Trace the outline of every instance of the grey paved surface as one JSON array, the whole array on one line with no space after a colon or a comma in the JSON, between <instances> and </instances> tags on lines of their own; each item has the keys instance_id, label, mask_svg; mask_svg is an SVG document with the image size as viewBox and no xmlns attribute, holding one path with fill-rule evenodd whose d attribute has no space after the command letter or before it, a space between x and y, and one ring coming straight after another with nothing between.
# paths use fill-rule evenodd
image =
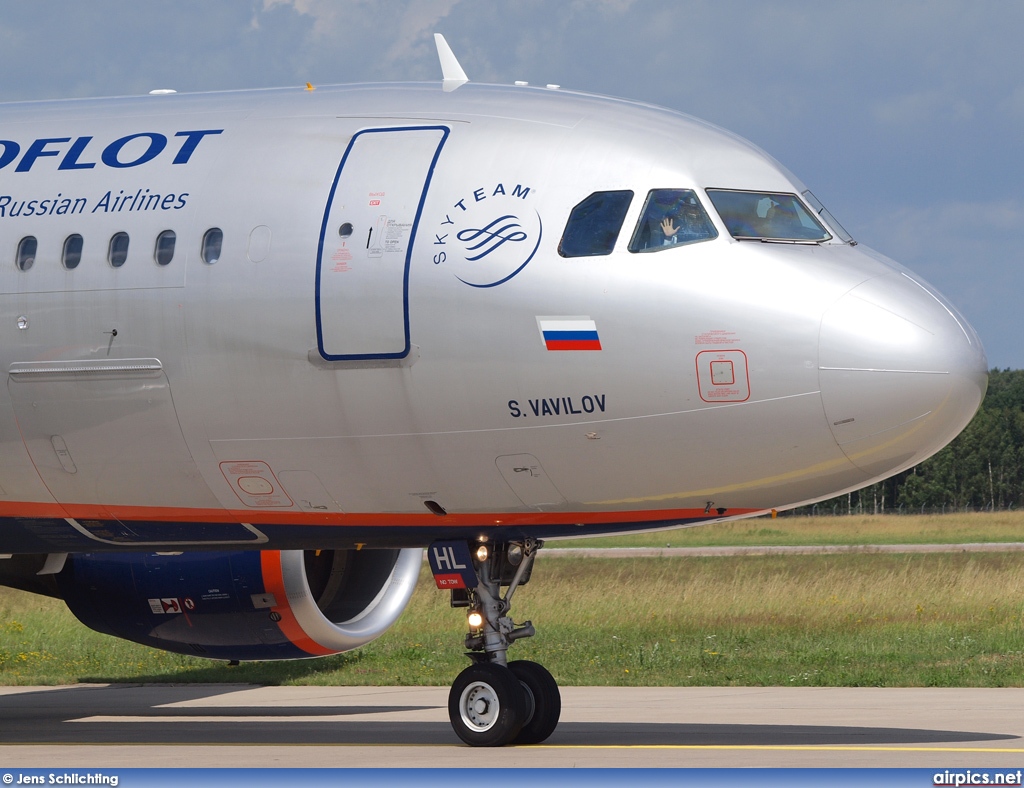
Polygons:
<instances>
[{"instance_id":1,"label":"grey paved surface","mask_svg":"<svg viewBox=\"0 0 1024 788\"><path fill-rule=\"evenodd\" d=\"M446 709L447 688L299 687L262 688L242 685L168 686L89 686L58 688L0 688L0 763L3 767L274 766L506 767L815 766L1020 767L1024 762L1024 689L722 688L563 688L563 722L545 745L482 751L463 747L450 730Z\"/></svg>"}]
</instances>

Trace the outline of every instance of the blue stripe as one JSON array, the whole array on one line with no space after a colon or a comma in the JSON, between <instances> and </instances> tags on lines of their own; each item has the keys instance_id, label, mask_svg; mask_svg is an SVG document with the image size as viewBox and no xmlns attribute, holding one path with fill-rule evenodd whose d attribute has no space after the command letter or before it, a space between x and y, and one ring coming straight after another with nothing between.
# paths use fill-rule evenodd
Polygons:
<instances>
[{"instance_id":1,"label":"blue stripe","mask_svg":"<svg viewBox=\"0 0 1024 788\"><path fill-rule=\"evenodd\" d=\"M550 330L544 330L543 335L545 340L580 341L586 341L599 340L599 336L597 331L572 331Z\"/></svg>"}]
</instances>

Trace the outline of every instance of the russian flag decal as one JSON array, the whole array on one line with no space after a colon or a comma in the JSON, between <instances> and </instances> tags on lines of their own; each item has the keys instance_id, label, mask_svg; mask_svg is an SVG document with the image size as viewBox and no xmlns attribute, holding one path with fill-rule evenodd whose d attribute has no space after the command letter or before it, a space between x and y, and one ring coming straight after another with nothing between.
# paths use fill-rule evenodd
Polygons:
<instances>
[{"instance_id":1,"label":"russian flag decal","mask_svg":"<svg viewBox=\"0 0 1024 788\"><path fill-rule=\"evenodd\" d=\"M598 350L602 349L595 321L584 317L538 317L537 321L545 347L549 351L588 350Z\"/></svg>"}]
</instances>

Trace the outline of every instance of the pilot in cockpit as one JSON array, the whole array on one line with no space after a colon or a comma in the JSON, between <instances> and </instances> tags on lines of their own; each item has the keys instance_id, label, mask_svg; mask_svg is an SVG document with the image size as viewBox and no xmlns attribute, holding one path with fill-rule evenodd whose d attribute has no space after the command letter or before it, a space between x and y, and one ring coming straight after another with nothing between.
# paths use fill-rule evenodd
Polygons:
<instances>
[{"instance_id":1,"label":"pilot in cockpit","mask_svg":"<svg viewBox=\"0 0 1024 788\"><path fill-rule=\"evenodd\" d=\"M791 201L788 205L774 201L767 213L767 223L771 229L770 236L777 237L797 238L802 237L803 229L798 215Z\"/></svg>"},{"instance_id":2,"label":"pilot in cockpit","mask_svg":"<svg viewBox=\"0 0 1024 788\"><path fill-rule=\"evenodd\" d=\"M663 245L668 245L706 238L707 234L702 215L698 206L688 202L683 202L674 214L663 219L660 228L664 237Z\"/></svg>"}]
</instances>

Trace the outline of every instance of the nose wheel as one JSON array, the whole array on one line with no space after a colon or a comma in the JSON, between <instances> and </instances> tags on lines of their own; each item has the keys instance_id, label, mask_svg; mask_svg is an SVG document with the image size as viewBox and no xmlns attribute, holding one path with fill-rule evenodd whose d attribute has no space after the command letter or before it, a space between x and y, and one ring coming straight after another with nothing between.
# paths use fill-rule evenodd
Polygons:
<instances>
[{"instance_id":1,"label":"nose wheel","mask_svg":"<svg viewBox=\"0 0 1024 788\"><path fill-rule=\"evenodd\" d=\"M448 704L450 721L456 734L466 743L472 746L500 746L513 741L523 726L528 711L526 693L513 673L506 667L492 663L478 663L470 666L457 677L450 691Z\"/></svg>"}]
</instances>

